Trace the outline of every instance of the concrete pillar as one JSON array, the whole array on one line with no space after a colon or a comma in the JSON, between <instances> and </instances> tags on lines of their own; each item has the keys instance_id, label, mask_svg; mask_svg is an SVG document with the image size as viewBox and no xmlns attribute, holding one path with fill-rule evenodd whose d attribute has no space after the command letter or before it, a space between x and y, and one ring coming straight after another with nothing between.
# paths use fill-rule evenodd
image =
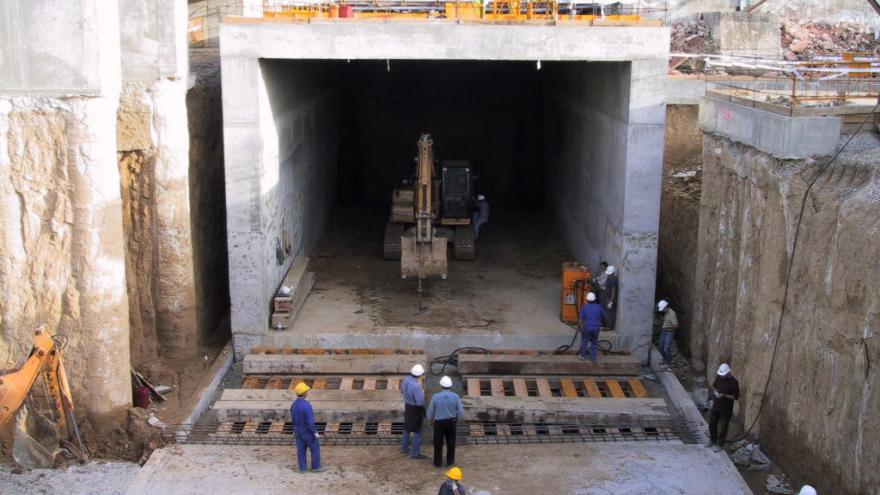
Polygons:
<instances>
[{"instance_id":1,"label":"concrete pillar","mask_svg":"<svg viewBox=\"0 0 880 495\"><path fill-rule=\"evenodd\" d=\"M17 366L26 359L35 326L44 323L70 339L64 355L77 406L89 416L96 430L115 428L125 420L125 411L131 404L128 313L123 246L119 178L116 156L115 120L119 97L119 40L117 3L80 0L20 0L0 3L0 119L0 277L0 367Z\"/></svg>"},{"instance_id":2,"label":"concrete pillar","mask_svg":"<svg viewBox=\"0 0 880 495\"><path fill-rule=\"evenodd\" d=\"M663 58L631 61L629 75L629 105L627 121L623 215L619 257L620 289L617 327L623 334L631 336L631 351L645 362L649 354L652 333L660 202L662 178L666 99L666 82L667 62Z\"/></svg>"},{"instance_id":3,"label":"concrete pillar","mask_svg":"<svg viewBox=\"0 0 880 495\"><path fill-rule=\"evenodd\" d=\"M142 169L141 186L149 193L148 203L139 211L126 210L143 217L140 222L132 222L132 227L142 229L127 235L143 237L148 245L144 250L129 252L129 263L142 268L128 283L133 292L150 294L145 303L134 305L141 315L133 315L142 328L140 340L156 337L158 346L152 346L135 338L132 347L143 351L135 358L143 363L151 360L150 350L157 347L163 355L174 358L186 358L196 355L198 342L190 210L188 125L186 111L186 99L188 66L186 29L187 25L187 8L185 0L158 0L151 2L120 0L123 99L120 114L119 150L138 152L147 165ZM153 263L130 259L139 256L148 258Z\"/></svg>"}]
</instances>

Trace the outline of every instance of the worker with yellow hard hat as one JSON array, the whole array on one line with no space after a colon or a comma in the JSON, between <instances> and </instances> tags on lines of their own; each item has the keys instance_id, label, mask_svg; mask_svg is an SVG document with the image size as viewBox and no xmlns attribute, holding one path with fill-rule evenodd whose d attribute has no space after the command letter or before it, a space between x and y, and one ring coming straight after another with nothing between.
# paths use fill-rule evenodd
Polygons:
<instances>
[{"instance_id":1,"label":"worker with yellow hard hat","mask_svg":"<svg viewBox=\"0 0 880 495\"><path fill-rule=\"evenodd\" d=\"M453 467L446 471L446 478L437 495L466 495L466 490L464 486L460 484L460 482L463 476L462 470L458 467Z\"/></svg>"},{"instance_id":2,"label":"worker with yellow hard hat","mask_svg":"<svg viewBox=\"0 0 880 495\"><path fill-rule=\"evenodd\" d=\"M297 397L292 404L290 409L291 421L293 425L296 445L296 456L299 472L304 473L307 467L306 454L307 448L311 453L311 466L313 472L324 472L325 468L321 463L319 437L315 424L313 410L311 405L305 398L310 389L306 383L300 382L295 386L294 391Z\"/></svg>"}]
</instances>

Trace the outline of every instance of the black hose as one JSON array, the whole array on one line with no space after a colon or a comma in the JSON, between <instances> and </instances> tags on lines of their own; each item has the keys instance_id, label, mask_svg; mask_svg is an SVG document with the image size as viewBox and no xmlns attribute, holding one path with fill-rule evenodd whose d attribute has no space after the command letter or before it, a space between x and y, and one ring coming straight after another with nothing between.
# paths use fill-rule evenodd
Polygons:
<instances>
[{"instance_id":1,"label":"black hose","mask_svg":"<svg viewBox=\"0 0 880 495\"><path fill-rule=\"evenodd\" d=\"M463 351L468 351L472 353L488 354L490 350L480 347L462 347L454 350L451 354L434 358L429 364L429 370L433 376L440 376L444 374L446 367L450 365L458 368L458 354ZM439 372L434 372L434 366L442 364L442 366Z\"/></svg>"}]
</instances>

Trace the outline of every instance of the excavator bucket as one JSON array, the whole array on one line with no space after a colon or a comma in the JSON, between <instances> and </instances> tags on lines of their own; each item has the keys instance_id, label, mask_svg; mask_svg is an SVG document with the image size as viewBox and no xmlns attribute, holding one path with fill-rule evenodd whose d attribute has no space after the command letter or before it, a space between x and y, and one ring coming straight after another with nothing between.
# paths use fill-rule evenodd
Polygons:
<instances>
[{"instance_id":1,"label":"excavator bucket","mask_svg":"<svg viewBox=\"0 0 880 495\"><path fill-rule=\"evenodd\" d=\"M28 469L53 467L56 457L63 451L59 448L60 440L58 427L50 420L41 414L32 414L29 408L23 406L17 415L12 432L12 457L15 462Z\"/></svg>"}]
</instances>

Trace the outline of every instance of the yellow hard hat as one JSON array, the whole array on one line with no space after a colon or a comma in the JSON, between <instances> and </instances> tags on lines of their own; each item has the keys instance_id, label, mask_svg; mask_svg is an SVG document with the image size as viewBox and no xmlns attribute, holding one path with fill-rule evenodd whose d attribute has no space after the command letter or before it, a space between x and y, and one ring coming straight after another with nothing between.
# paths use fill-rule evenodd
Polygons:
<instances>
[{"instance_id":1,"label":"yellow hard hat","mask_svg":"<svg viewBox=\"0 0 880 495\"><path fill-rule=\"evenodd\" d=\"M296 395L302 395L309 391L310 387L304 382L300 382L295 386L294 391Z\"/></svg>"},{"instance_id":2,"label":"yellow hard hat","mask_svg":"<svg viewBox=\"0 0 880 495\"><path fill-rule=\"evenodd\" d=\"M461 480L463 475L462 470L458 467L453 467L446 472L446 476L451 479L456 481L460 481Z\"/></svg>"}]
</instances>

